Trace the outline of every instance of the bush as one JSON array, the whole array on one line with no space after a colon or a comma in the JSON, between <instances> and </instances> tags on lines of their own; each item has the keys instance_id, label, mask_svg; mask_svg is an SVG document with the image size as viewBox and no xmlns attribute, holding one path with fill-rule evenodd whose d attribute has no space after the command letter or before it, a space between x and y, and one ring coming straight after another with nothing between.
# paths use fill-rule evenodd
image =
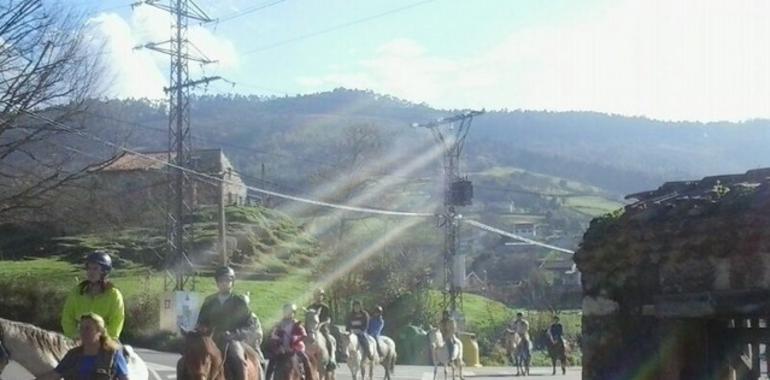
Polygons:
<instances>
[{"instance_id":1,"label":"bush","mask_svg":"<svg viewBox=\"0 0 770 380\"><path fill-rule=\"evenodd\" d=\"M61 289L29 279L21 278L0 280L0 286L3 290L0 294L0 317L8 319L30 323L49 330L61 331L60 322L60 317L65 298L69 289Z\"/></svg>"}]
</instances>

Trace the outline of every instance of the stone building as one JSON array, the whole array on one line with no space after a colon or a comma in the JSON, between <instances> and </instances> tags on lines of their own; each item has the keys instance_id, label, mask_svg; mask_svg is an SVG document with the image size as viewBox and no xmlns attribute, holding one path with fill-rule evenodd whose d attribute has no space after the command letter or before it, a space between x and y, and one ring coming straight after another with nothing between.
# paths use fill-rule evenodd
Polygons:
<instances>
[{"instance_id":1,"label":"stone building","mask_svg":"<svg viewBox=\"0 0 770 380\"><path fill-rule=\"evenodd\" d=\"M166 200L168 185L167 171L164 163L168 160L168 152L146 152L142 156L126 153L100 169L92 176L89 186L94 204L98 205L100 212L110 214L121 222L142 221L150 214L154 216L163 210ZM247 201L247 190L243 181L221 149L200 149L191 152L191 169L215 178L225 178L224 188L220 188L219 182L209 178L191 175L191 191L188 192L186 202L193 209L209 205L217 205L221 193L226 205L244 205Z\"/></svg>"},{"instance_id":2,"label":"stone building","mask_svg":"<svg viewBox=\"0 0 770 380\"><path fill-rule=\"evenodd\" d=\"M583 379L757 379L760 375L760 353L764 345L770 344L770 332L767 327L770 316L770 169L758 169L744 174L708 177L698 181L670 182L655 190L627 196L637 201L614 214L595 219L591 224L574 259L582 275L583 305Z\"/></svg>"}]
</instances>

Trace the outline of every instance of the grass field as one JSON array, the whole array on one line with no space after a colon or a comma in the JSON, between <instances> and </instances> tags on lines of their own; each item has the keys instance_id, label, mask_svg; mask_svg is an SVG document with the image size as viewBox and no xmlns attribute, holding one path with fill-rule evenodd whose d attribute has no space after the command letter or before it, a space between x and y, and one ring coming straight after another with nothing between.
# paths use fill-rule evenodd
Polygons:
<instances>
[{"instance_id":1,"label":"grass field","mask_svg":"<svg viewBox=\"0 0 770 380\"><path fill-rule=\"evenodd\" d=\"M282 305L288 302L301 303L308 298L310 291L314 288L308 272L295 272L271 281L237 280L235 286L238 293L250 292L251 308L266 323L279 319ZM16 261L0 261L0 280L39 282L66 291L83 279L83 272L81 267L56 258L41 258L32 260ZM140 266L134 266L115 270L110 277L123 294L128 308L131 301L141 297L160 297L164 289L164 273L152 271ZM215 283L211 277L197 277L195 285L195 290L205 295L216 291Z\"/></svg>"},{"instance_id":2,"label":"grass field","mask_svg":"<svg viewBox=\"0 0 770 380\"><path fill-rule=\"evenodd\" d=\"M574 210L593 217L603 215L623 207L622 203L614 201L598 196L577 196L573 197L565 197L565 206Z\"/></svg>"}]
</instances>

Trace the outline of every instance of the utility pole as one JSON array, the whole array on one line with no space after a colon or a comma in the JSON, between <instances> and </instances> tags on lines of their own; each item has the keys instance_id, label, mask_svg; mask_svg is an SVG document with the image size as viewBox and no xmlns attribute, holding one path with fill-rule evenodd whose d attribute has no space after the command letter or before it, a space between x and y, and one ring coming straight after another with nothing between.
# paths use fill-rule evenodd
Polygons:
<instances>
[{"instance_id":1,"label":"utility pole","mask_svg":"<svg viewBox=\"0 0 770 380\"><path fill-rule=\"evenodd\" d=\"M473 117L483 114L483 111L471 111L425 123L413 123L412 127L429 128L442 148L443 156L443 203L444 207L440 225L443 229L444 235L443 250L445 287L444 292L443 307L450 310L451 315L456 316L462 309L462 290L465 280L465 256L458 253L459 236L459 220L461 216L457 211L457 207L470 205L473 196L472 185L470 181L459 176L459 162L461 154ZM441 126L449 124L447 132L442 132Z\"/></svg>"},{"instance_id":2,"label":"utility pole","mask_svg":"<svg viewBox=\"0 0 770 380\"><path fill-rule=\"evenodd\" d=\"M144 47L170 56L169 77L169 86L163 88L169 97L168 161L177 167L168 169L167 243L169 252L166 262L168 276L163 284L167 290L173 286L173 290L183 291L192 275L192 266L188 255L190 240L185 224L191 212L192 195L190 178L184 169L195 169L191 164L190 103L190 88L199 85L204 85L220 77L206 77L196 80L189 80L189 61L205 64L216 62L205 57L187 38L189 20L205 23L213 21L206 13L191 0L170 0L165 4L158 0L144 0L132 5L146 4L167 11L173 16L171 38L165 41L148 43L137 48ZM173 267L173 273L168 271Z\"/></svg>"},{"instance_id":3,"label":"utility pole","mask_svg":"<svg viewBox=\"0 0 770 380\"><path fill-rule=\"evenodd\" d=\"M228 173L222 173L222 179L219 183L218 208L218 223L219 243L219 247L223 266L228 266L228 260L226 236L226 224L225 201L225 178Z\"/></svg>"}]
</instances>

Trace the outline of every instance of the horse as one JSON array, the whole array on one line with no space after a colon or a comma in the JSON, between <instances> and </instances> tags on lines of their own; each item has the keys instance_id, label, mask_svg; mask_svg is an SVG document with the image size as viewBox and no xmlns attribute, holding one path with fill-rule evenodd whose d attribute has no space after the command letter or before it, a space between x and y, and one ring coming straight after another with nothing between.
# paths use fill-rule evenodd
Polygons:
<instances>
[{"instance_id":1,"label":"horse","mask_svg":"<svg viewBox=\"0 0 770 380\"><path fill-rule=\"evenodd\" d=\"M380 360L380 364L384 367L385 372L384 380L391 380L391 377L395 370L395 366L397 359L397 355L395 342L390 338L381 334L376 340L378 347L378 356Z\"/></svg>"},{"instance_id":2,"label":"horse","mask_svg":"<svg viewBox=\"0 0 770 380\"><path fill-rule=\"evenodd\" d=\"M521 375L528 376L529 374L531 358L531 353L533 349L533 345L528 334L520 334L516 332L513 332L515 341L519 341L514 352L514 361L517 371L517 376Z\"/></svg>"},{"instance_id":3,"label":"horse","mask_svg":"<svg viewBox=\"0 0 770 380\"><path fill-rule=\"evenodd\" d=\"M436 328L431 328L428 334L434 367L434 374L433 379L436 380L437 374L437 369L440 364L444 369L444 379L447 380L447 364L452 368L452 379L454 380L456 369L459 373L459 378L463 380L464 378L462 371L463 365L462 355L463 349L462 343L460 340L453 337L449 338L454 340L455 346L451 356L447 345L440 330Z\"/></svg>"},{"instance_id":4,"label":"horse","mask_svg":"<svg viewBox=\"0 0 770 380\"><path fill-rule=\"evenodd\" d=\"M273 376L273 380L314 380L315 378L312 373L303 378L303 371L302 364L300 363L296 353L290 353L286 354L282 354L275 356L269 360L276 360L277 365ZM315 370L311 368L311 372ZM310 367L313 367L312 362Z\"/></svg>"},{"instance_id":5,"label":"horse","mask_svg":"<svg viewBox=\"0 0 770 380\"><path fill-rule=\"evenodd\" d=\"M4 359L0 356L0 375L10 359L15 361L30 373L37 377L53 370L68 351L77 346L74 341L59 333L43 329L27 323L0 318L0 351L5 352ZM149 371L144 361L136 354L131 346L123 345L124 352L128 365L128 377L133 380L147 380L149 376Z\"/></svg>"},{"instance_id":6,"label":"horse","mask_svg":"<svg viewBox=\"0 0 770 380\"><path fill-rule=\"evenodd\" d=\"M357 380L358 371L360 371L362 380L366 378L366 370L368 367L369 373L369 380L373 378L374 365L379 362L379 356L376 347L377 342L370 336L366 336L373 359L372 361L365 355L360 341L358 335L349 331L341 335L341 344L344 349L347 358L346 362L351 372L353 380Z\"/></svg>"},{"instance_id":7,"label":"horse","mask_svg":"<svg viewBox=\"0 0 770 380\"><path fill-rule=\"evenodd\" d=\"M559 361L561 362L562 373L566 375L566 370L567 354L569 351L569 347L566 341L562 338L554 340L546 330L546 341L548 353L552 361L553 375L557 374L556 373L556 362Z\"/></svg>"},{"instance_id":8,"label":"horse","mask_svg":"<svg viewBox=\"0 0 770 380\"><path fill-rule=\"evenodd\" d=\"M181 357L177 363L177 380L221 380L230 379L234 376L228 372L224 362L224 356L211 337L211 331L182 331L185 341L184 350ZM261 368L257 352L248 345L242 344L246 357L244 361L244 374L246 380L261 380Z\"/></svg>"},{"instance_id":9,"label":"horse","mask_svg":"<svg viewBox=\"0 0 770 380\"><path fill-rule=\"evenodd\" d=\"M336 342L333 336L328 335L328 343L326 337L321 331L325 324L319 323L319 318L320 310L308 309L306 312L305 324L308 335L305 339L306 351L313 366L318 369L318 376L319 380L335 380L335 374L336 358L335 360ZM331 346L331 352L328 350Z\"/></svg>"},{"instance_id":10,"label":"horse","mask_svg":"<svg viewBox=\"0 0 770 380\"><path fill-rule=\"evenodd\" d=\"M516 367L515 355L519 344L520 344L521 340L520 336L514 331L509 329L505 329L502 342L504 348L506 352L506 357L509 361L510 365Z\"/></svg>"}]
</instances>

